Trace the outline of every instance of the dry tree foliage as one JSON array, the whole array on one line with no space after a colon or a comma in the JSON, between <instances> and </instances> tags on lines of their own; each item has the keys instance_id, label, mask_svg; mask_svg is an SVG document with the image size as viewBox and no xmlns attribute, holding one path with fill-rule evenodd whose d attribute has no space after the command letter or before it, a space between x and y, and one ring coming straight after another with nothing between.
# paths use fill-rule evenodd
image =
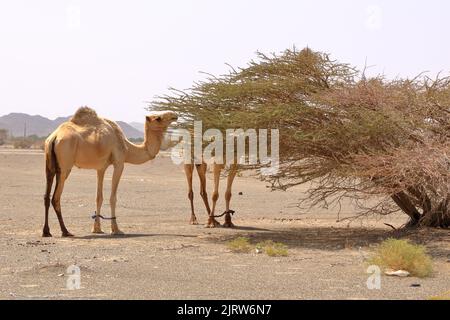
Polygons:
<instances>
[{"instance_id":1,"label":"dry tree foliage","mask_svg":"<svg viewBox=\"0 0 450 320\"><path fill-rule=\"evenodd\" d=\"M299 51L292 49L278 55L267 56L259 53L257 61L252 61L245 69L231 69L229 74L218 77L213 76L185 91L172 90L170 94L154 101L150 107L154 109L169 109L179 112L187 120L202 120L204 129L215 128L224 130L228 128L280 128L280 152L281 170L277 176L271 177L272 185L277 188L286 188L309 182L314 182L306 200L313 205L326 205L349 197L366 212L388 214L400 209L410 217L410 226L422 225L438 227L450 227L450 78L439 77L433 80L421 75L414 79L387 80L381 77L367 79L350 66L330 59L329 55L307 49ZM366 199L382 199L377 205L365 209Z\"/></svg>"}]
</instances>

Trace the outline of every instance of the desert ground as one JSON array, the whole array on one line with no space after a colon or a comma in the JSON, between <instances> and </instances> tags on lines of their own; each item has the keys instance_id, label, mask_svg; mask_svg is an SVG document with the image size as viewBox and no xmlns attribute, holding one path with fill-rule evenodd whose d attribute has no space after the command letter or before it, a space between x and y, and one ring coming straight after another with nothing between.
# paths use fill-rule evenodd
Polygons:
<instances>
[{"instance_id":1,"label":"desert ground","mask_svg":"<svg viewBox=\"0 0 450 320\"><path fill-rule=\"evenodd\" d=\"M62 201L63 215L69 231L75 234L75 238L61 238L56 216L52 210L50 217L52 238L40 238L44 215L43 198L45 183L43 154L39 151L19 151L0 149L0 299L429 299L433 297L450 297L450 234L449 230L394 231L383 223L399 227L406 221L402 215L337 222L337 208L315 209L305 212L295 206L305 189L299 187L284 192L271 190L262 182L245 174L236 178L231 208L237 211L234 219L235 229L206 229L204 225L192 226L188 224L190 213L183 168L173 164L167 154L162 154L152 162L139 166L127 166L120 185L117 214L119 226L127 235L119 237L109 236L109 222L103 221L104 235L90 234L93 222L90 217L95 209L96 175L94 171L74 169L66 185ZM433 276L425 279L382 276L381 290L368 290L366 283L368 277L366 260L379 242L390 237L407 238L425 245L433 258L434 270ZM270 257L264 254L232 253L227 247L227 241L240 236L248 237L254 242L269 240L285 243L289 249L288 257ZM80 267L81 288L77 290L66 289L67 268L72 265ZM195 181L197 217L202 224L206 222L206 215ZM109 216L108 196L111 177L110 170L106 180L103 214ZM350 206L343 206L340 219L356 214ZM219 213L224 210L223 193L219 202ZM212 186L210 174L207 186Z\"/></svg>"}]
</instances>

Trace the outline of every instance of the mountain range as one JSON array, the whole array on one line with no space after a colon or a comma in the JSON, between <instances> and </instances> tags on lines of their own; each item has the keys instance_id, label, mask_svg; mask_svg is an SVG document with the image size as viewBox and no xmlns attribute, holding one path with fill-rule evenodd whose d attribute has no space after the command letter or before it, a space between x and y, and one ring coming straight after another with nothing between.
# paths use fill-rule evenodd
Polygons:
<instances>
[{"instance_id":1,"label":"mountain range","mask_svg":"<svg viewBox=\"0 0 450 320\"><path fill-rule=\"evenodd\" d=\"M18 137L25 136L36 135L40 137L46 137L52 132L61 124L69 120L72 116L64 117L60 117L53 120L47 118L39 115L31 115L23 113L12 113L0 117L0 129L4 129L8 130L10 136ZM122 121L117 121L117 123L122 129L125 135L129 138L135 139L138 138L143 138L144 135L143 130L144 124L135 122L131 123L130 124Z\"/></svg>"}]
</instances>

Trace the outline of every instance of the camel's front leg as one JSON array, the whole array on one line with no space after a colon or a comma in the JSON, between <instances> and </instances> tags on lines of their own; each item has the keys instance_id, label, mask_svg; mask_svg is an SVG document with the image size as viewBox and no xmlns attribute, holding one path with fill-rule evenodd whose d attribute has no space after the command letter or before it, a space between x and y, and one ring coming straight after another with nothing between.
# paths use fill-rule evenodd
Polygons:
<instances>
[{"instance_id":1,"label":"camel's front leg","mask_svg":"<svg viewBox=\"0 0 450 320\"><path fill-rule=\"evenodd\" d=\"M115 214L117 199L117 191L121 176L123 172L124 166L123 162L122 164L118 164L114 165L114 170L112 180L112 185L110 201L111 211L111 234L114 235L121 235L125 234L123 232L119 230L116 219L116 214Z\"/></svg>"},{"instance_id":2,"label":"camel's front leg","mask_svg":"<svg viewBox=\"0 0 450 320\"><path fill-rule=\"evenodd\" d=\"M227 186L225 194L226 205L226 209L225 222L223 226L223 227L228 228L233 228L234 226L231 219L230 208L230 203L232 195L232 187L234 179L237 173L237 165L231 165L231 167L227 180Z\"/></svg>"},{"instance_id":3,"label":"camel's front leg","mask_svg":"<svg viewBox=\"0 0 450 320\"><path fill-rule=\"evenodd\" d=\"M212 209L208 220L207 227L210 228L220 227L220 223L214 218L215 215L216 205L219 198L219 190L220 176L223 165L214 164L213 166L214 176L214 189L212 197Z\"/></svg>"},{"instance_id":4,"label":"camel's front leg","mask_svg":"<svg viewBox=\"0 0 450 320\"><path fill-rule=\"evenodd\" d=\"M194 165L192 164L185 164L184 167L186 177L188 185L188 197L190 201L191 209L191 213L190 224L193 225L197 225L198 223L195 213L194 208L194 204L193 199L194 201L193 186L193 169Z\"/></svg>"},{"instance_id":5,"label":"camel's front leg","mask_svg":"<svg viewBox=\"0 0 450 320\"><path fill-rule=\"evenodd\" d=\"M103 232L101 228L100 216L101 214L101 209L103 201L103 185L106 168L97 171L97 187L96 208L96 216L93 228L92 233L98 234L102 234Z\"/></svg>"}]
</instances>

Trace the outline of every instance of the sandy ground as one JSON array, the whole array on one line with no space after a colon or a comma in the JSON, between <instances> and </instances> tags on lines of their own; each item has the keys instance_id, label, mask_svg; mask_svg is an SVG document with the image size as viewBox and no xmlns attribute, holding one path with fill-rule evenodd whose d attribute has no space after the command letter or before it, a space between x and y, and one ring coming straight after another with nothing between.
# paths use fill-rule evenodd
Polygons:
<instances>
[{"instance_id":1,"label":"sandy ground","mask_svg":"<svg viewBox=\"0 0 450 320\"><path fill-rule=\"evenodd\" d=\"M0 149L0 299L71 298L106 299L427 299L434 296L450 297L450 231L438 230L424 230L414 234L396 234L382 223L386 222L398 227L404 223L403 216L389 216L382 220L366 219L350 224L346 222L336 223L336 210L317 210L305 213L295 207L296 200L302 195L302 188L293 189L286 192L272 192L262 183L250 177L237 177L231 207L237 211L234 221L236 229L207 229L202 226L190 226L185 180L181 167L174 166L167 157L162 156L146 165L126 167L119 190L118 223L127 236L91 235L92 221L90 217L95 208L96 172L74 169L67 183L63 199L63 213L68 229L77 236L69 239L61 238L56 216L50 213L51 228L54 238L44 239L40 237L43 218L44 163L42 154L37 151L15 151ZM391 236L405 237L426 245L434 261L434 275L427 279L382 277L380 290L367 290L366 260L377 243ZM269 257L263 254L239 254L230 252L225 243L238 236L248 236L252 241L271 240L282 242L289 246L289 256L284 258ZM81 269L81 290L68 290L65 285L69 278L66 270L72 264ZM196 192L197 215L201 223L206 223L206 213ZM354 214L351 209L344 207L340 217ZM111 171L109 171L105 192L109 192ZM106 200L102 214L109 215L109 207ZM224 210L223 196L219 201L219 212ZM109 225L104 221L103 230L109 232Z\"/></svg>"}]
</instances>

